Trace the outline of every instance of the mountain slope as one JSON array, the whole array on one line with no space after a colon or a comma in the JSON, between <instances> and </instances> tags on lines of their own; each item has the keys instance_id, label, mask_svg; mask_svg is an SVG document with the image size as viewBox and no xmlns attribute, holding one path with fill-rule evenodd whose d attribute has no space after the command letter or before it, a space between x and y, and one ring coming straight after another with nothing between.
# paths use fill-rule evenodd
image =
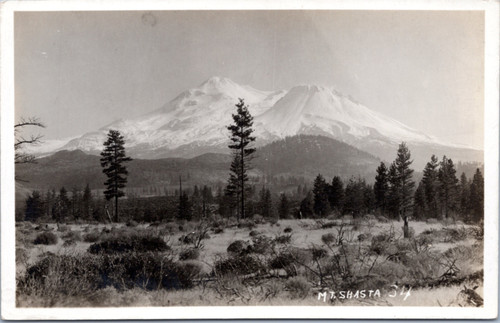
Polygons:
<instances>
[{"instance_id":1,"label":"mountain slope","mask_svg":"<svg viewBox=\"0 0 500 323\"><path fill-rule=\"evenodd\" d=\"M96 131L88 133L67 143L59 150L73 150L78 149L97 155L102 148L108 129L120 130L124 136L128 153L135 158L152 159L170 157L190 158L206 153L228 153L227 147L229 134L227 127L232 121L231 117L239 98L244 98L254 119L254 126L257 146L262 146L279 139L300 134L322 135L333 138L366 151L386 161L393 161L398 144L403 141L407 141L413 153L416 168L423 167L432 154L444 155L464 161L483 161L482 151L445 143L405 125L398 121L371 110L336 91L325 87L309 85L296 86L287 91L268 92L237 84L227 78L213 77L197 87L184 92L157 110L133 119L116 121Z\"/></svg>"},{"instance_id":2,"label":"mountain slope","mask_svg":"<svg viewBox=\"0 0 500 323\"><path fill-rule=\"evenodd\" d=\"M373 177L379 160L371 155L346 144L330 138L319 136L295 136L283 139L258 149L255 158L252 162L254 167L250 173L251 177L273 176L286 178L291 177L301 177L307 182L312 180L318 173L322 173L327 179L337 175L347 178L359 175ZM181 175L186 186L201 185L223 185L227 181L231 156L225 154L209 153L189 159L178 158L154 159L156 160L135 159L127 164L129 174L127 187L132 188L148 187L153 185L171 189L177 188L179 176ZM25 186L38 190L58 189L64 185L68 190L75 186L84 186L87 182L93 189L102 188L105 178L101 169L98 156L86 154L78 150L73 151L60 151L51 156L38 159L38 164L24 164L16 166L16 176L26 180Z\"/></svg>"}]
</instances>

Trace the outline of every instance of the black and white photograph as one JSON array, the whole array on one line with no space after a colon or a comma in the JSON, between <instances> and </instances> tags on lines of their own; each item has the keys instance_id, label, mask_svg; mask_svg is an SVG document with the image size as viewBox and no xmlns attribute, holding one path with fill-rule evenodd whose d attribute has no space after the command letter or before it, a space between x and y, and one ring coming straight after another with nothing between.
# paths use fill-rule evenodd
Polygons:
<instances>
[{"instance_id":1,"label":"black and white photograph","mask_svg":"<svg viewBox=\"0 0 500 323\"><path fill-rule=\"evenodd\" d=\"M497 316L498 162L498 55L498 26L491 27L491 17L498 14L498 2L465 1L461 5L425 10L414 7L336 7L326 0L320 7L269 7L251 2L224 7L215 1L191 6L112 5L54 4L48 11L41 0L36 6L4 4L2 36L2 68L2 312L4 318L44 319L53 318L339 318L492 318ZM153 308L155 315L138 308Z\"/></svg>"}]
</instances>

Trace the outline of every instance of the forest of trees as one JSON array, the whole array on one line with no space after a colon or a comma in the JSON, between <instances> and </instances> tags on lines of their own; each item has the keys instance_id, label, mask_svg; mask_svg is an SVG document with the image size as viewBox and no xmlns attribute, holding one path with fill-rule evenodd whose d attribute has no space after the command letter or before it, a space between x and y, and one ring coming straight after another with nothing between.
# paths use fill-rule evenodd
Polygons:
<instances>
[{"instance_id":1,"label":"forest of trees","mask_svg":"<svg viewBox=\"0 0 500 323\"><path fill-rule=\"evenodd\" d=\"M360 217L366 214L382 215L392 219L398 219L398 201L395 197L395 172L382 161L378 167L374 185L368 184L364 178L354 177L344 180L337 176L327 181L320 173L315 179L312 187L301 184L286 192L273 190L271 185L260 184L248 186L245 207L245 213L248 218L258 214L268 218L313 218L348 215ZM412 193L407 214L416 220L451 218L464 221L479 222L483 217L484 180L481 171L477 168L473 177L468 179L464 172L458 177L452 160L446 157L439 160L433 155L423 170L423 176ZM224 217L234 216L234 202L225 194L223 186L213 187L209 186L195 187L183 189L181 196L177 190L168 195L149 197L139 197L129 193L120 204L120 221L167 221L176 219L195 220L218 213ZM93 193L87 184L83 189L74 187L68 191L65 187L45 192L33 191L26 201L25 213L17 215L19 220L64 222L80 220L85 221L109 221L106 211L107 203L103 195Z\"/></svg>"}]
</instances>

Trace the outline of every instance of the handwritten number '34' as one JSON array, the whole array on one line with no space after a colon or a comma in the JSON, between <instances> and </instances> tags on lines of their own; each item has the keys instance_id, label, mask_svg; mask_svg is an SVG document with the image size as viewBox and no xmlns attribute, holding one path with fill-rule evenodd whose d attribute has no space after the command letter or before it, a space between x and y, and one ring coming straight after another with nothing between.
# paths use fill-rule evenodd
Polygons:
<instances>
[{"instance_id":1,"label":"handwritten number '34'","mask_svg":"<svg viewBox=\"0 0 500 323\"><path fill-rule=\"evenodd\" d=\"M411 290L411 286L407 291L404 286L403 286L399 294L401 296L405 295L404 296L403 302L404 301L412 294L410 294ZM396 285L391 285L391 292L387 295L392 298L398 296L398 291L399 287Z\"/></svg>"}]
</instances>

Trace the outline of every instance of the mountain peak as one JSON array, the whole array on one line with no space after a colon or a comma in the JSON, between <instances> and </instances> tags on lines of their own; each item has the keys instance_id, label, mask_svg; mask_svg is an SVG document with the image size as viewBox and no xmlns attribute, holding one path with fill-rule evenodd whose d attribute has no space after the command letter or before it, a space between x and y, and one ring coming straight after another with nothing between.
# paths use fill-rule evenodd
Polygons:
<instances>
[{"instance_id":1,"label":"mountain peak","mask_svg":"<svg viewBox=\"0 0 500 323\"><path fill-rule=\"evenodd\" d=\"M241 87L241 86L230 79L225 77L217 76L212 76L204 82L199 86L199 89L202 90L207 93L216 92L225 92L229 90L230 91L235 89Z\"/></svg>"}]
</instances>

